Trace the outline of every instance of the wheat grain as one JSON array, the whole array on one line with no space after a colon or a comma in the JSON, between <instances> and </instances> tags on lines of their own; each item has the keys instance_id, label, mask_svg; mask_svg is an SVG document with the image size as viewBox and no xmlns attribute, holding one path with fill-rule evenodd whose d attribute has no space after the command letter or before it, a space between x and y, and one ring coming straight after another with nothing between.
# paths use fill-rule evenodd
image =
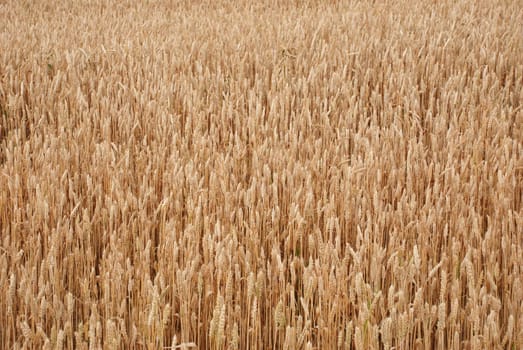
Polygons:
<instances>
[{"instance_id":1,"label":"wheat grain","mask_svg":"<svg viewBox=\"0 0 523 350\"><path fill-rule=\"evenodd\" d=\"M523 82L521 26L523 16L519 0L413 1L299 1L277 0L245 1L68 1L4 1L0 6L0 67L0 250L0 348L197 348L206 349L457 348L518 348L522 342L521 227L523 223Z\"/></svg>"}]
</instances>

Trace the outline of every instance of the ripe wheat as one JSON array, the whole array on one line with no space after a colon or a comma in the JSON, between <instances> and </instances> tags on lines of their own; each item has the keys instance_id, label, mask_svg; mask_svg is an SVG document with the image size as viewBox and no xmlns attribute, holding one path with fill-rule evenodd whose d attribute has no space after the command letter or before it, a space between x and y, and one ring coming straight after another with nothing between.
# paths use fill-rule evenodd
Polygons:
<instances>
[{"instance_id":1,"label":"ripe wheat","mask_svg":"<svg viewBox=\"0 0 523 350\"><path fill-rule=\"evenodd\" d=\"M46 0L0 0L0 291L0 349L388 349L521 349L523 342L523 13L520 0L283 1L79 0L61 2Z\"/></svg>"}]
</instances>

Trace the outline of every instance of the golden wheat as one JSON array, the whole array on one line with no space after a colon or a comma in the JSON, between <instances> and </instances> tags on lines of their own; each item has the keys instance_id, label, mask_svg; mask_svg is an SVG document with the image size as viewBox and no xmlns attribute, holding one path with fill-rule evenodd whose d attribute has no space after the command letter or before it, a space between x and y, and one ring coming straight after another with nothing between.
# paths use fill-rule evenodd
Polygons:
<instances>
[{"instance_id":1,"label":"golden wheat","mask_svg":"<svg viewBox=\"0 0 523 350\"><path fill-rule=\"evenodd\" d=\"M523 345L523 14L520 0L400 1L168 0L133 1L79 0L63 2L1 0L0 5L0 283L0 349L168 349L521 349Z\"/></svg>"}]
</instances>

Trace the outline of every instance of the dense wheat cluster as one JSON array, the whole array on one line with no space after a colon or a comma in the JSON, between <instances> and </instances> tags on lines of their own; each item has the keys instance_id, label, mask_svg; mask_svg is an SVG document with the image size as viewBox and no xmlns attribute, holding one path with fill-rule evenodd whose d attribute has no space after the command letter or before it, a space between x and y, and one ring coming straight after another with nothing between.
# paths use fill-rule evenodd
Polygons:
<instances>
[{"instance_id":1,"label":"dense wheat cluster","mask_svg":"<svg viewBox=\"0 0 523 350\"><path fill-rule=\"evenodd\" d=\"M5 349L355 349L523 349L523 4L520 0L278 1L208 1L0 0L0 348Z\"/></svg>"}]
</instances>

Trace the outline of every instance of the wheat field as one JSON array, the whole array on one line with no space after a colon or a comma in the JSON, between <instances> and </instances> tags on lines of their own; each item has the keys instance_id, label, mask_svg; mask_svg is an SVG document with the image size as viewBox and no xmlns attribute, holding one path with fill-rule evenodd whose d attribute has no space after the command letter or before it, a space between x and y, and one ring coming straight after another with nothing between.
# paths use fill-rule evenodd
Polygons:
<instances>
[{"instance_id":1,"label":"wheat field","mask_svg":"<svg viewBox=\"0 0 523 350\"><path fill-rule=\"evenodd\" d=\"M0 0L0 349L8 349L448 349L523 349L523 4L521 0L252 1Z\"/></svg>"}]
</instances>

